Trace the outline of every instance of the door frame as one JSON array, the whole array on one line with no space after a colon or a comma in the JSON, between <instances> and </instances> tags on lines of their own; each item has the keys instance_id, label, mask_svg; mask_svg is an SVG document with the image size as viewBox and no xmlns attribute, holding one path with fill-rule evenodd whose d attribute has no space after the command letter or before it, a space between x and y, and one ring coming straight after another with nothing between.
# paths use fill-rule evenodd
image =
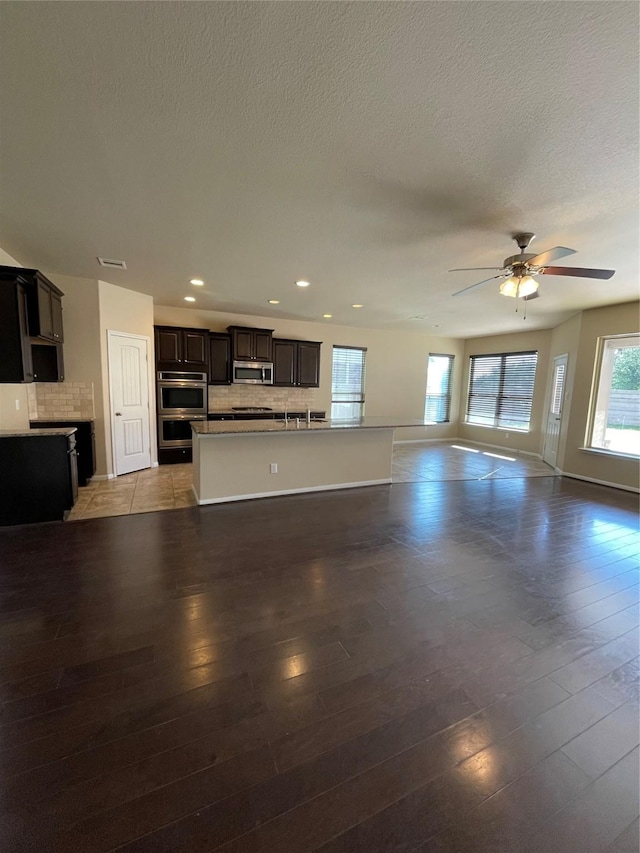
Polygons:
<instances>
[{"instance_id":1,"label":"door frame","mask_svg":"<svg viewBox=\"0 0 640 853\"><path fill-rule=\"evenodd\" d=\"M153 438L155 434L155 423L152 417L152 405L155 401L153 393L154 386L152 380L150 356L154 355L151 349L151 338L145 335L123 332L107 329L107 360L109 395L109 412L111 455L113 477L118 477L115 441L115 422L111 366L112 344L113 336L130 338L144 341L146 345L147 371L148 403L149 438L150 444L150 468L157 467L157 452ZM154 414L155 416L155 405L153 405Z\"/></svg>"},{"instance_id":2,"label":"door frame","mask_svg":"<svg viewBox=\"0 0 640 853\"><path fill-rule=\"evenodd\" d=\"M562 396L558 432L558 446L559 446L564 416L564 412L567 387L569 354L570 353L561 353L552 357L547 398L547 403L544 424L544 439L542 449L542 460L547 464L552 465L544 459L549 435L548 428L553 403L554 387L554 378L556 371L556 367L558 360L565 359L565 370L562 389ZM557 465L558 449L556 447L556 459L553 466L555 470L559 470Z\"/></svg>"}]
</instances>

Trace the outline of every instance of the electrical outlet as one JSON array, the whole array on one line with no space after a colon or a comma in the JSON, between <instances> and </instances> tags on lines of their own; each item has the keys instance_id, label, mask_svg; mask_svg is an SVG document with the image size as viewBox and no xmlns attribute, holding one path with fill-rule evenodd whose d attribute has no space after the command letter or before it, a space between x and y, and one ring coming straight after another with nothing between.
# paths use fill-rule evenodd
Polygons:
<instances>
[{"instance_id":1,"label":"electrical outlet","mask_svg":"<svg viewBox=\"0 0 640 853\"><path fill-rule=\"evenodd\" d=\"M505 438L509 438L509 435L511 435L507 432L505 432L504 435Z\"/></svg>"},{"instance_id":2,"label":"electrical outlet","mask_svg":"<svg viewBox=\"0 0 640 853\"><path fill-rule=\"evenodd\" d=\"M278 467L277 463L271 463L270 466L270 473L273 474L277 473L278 471Z\"/></svg>"},{"instance_id":3,"label":"electrical outlet","mask_svg":"<svg viewBox=\"0 0 640 853\"><path fill-rule=\"evenodd\" d=\"M15 406L17 411L21 410L20 409L20 401L21 400L17 399L15 401Z\"/></svg>"}]
</instances>

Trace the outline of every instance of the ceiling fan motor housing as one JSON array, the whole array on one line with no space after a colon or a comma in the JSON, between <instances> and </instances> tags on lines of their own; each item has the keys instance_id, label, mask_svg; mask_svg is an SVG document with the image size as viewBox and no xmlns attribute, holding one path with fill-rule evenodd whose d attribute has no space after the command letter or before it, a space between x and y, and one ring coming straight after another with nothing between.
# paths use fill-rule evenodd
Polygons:
<instances>
[{"instance_id":1,"label":"ceiling fan motor housing","mask_svg":"<svg viewBox=\"0 0 640 853\"><path fill-rule=\"evenodd\" d=\"M506 258L503 263L504 268L514 267L514 274L517 274L516 269L520 265L523 269L527 266L528 261L536 256L534 253L522 253Z\"/></svg>"}]
</instances>

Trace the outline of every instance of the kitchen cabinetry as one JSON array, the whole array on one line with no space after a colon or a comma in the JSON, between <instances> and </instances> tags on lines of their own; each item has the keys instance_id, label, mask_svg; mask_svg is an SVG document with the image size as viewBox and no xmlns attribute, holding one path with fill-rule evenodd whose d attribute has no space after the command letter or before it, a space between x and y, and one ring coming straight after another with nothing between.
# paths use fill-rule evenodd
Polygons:
<instances>
[{"instance_id":1,"label":"kitchen cabinetry","mask_svg":"<svg viewBox=\"0 0 640 853\"><path fill-rule=\"evenodd\" d=\"M29 336L27 313L27 298L26 291L23 285L12 282L1 282L0 287L0 382L7 383L33 382L33 370L31 346Z\"/></svg>"},{"instance_id":2,"label":"kitchen cabinetry","mask_svg":"<svg viewBox=\"0 0 640 853\"><path fill-rule=\"evenodd\" d=\"M29 295L29 323L31 336L43 338L56 343L62 343L64 339L63 333L61 292L39 272L34 271L34 282Z\"/></svg>"},{"instance_id":3,"label":"kitchen cabinetry","mask_svg":"<svg viewBox=\"0 0 640 853\"><path fill-rule=\"evenodd\" d=\"M31 421L29 426L33 429L67 427L76 429L75 437L76 445L78 480L79 486L86 486L95 473L96 467L95 428L93 420L70 421L57 421Z\"/></svg>"},{"instance_id":4,"label":"kitchen cabinetry","mask_svg":"<svg viewBox=\"0 0 640 853\"><path fill-rule=\"evenodd\" d=\"M236 326L228 326L232 341L232 356L234 361L249 361L272 362L272 340L273 330Z\"/></svg>"},{"instance_id":5,"label":"kitchen cabinetry","mask_svg":"<svg viewBox=\"0 0 640 853\"><path fill-rule=\"evenodd\" d=\"M319 387L320 358L321 342L291 340L287 339L273 339L274 385L281 386Z\"/></svg>"},{"instance_id":6,"label":"kitchen cabinetry","mask_svg":"<svg viewBox=\"0 0 640 853\"><path fill-rule=\"evenodd\" d=\"M155 326L155 352L157 368L163 370L192 370L206 371L208 363L207 353L208 337L208 330L188 328Z\"/></svg>"},{"instance_id":7,"label":"kitchen cabinetry","mask_svg":"<svg viewBox=\"0 0 640 853\"><path fill-rule=\"evenodd\" d=\"M0 266L0 382L14 383L37 381L55 382L64 380L63 352L62 293L37 270Z\"/></svg>"},{"instance_id":8,"label":"kitchen cabinetry","mask_svg":"<svg viewBox=\"0 0 640 853\"><path fill-rule=\"evenodd\" d=\"M231 380L231 336L223 333L216 333L210 332L209 337L209 383L215 385L230 384Z\"/></svg>"},{"instance_id":9,"label":"kitchen cabinetry","mask_svg":"<svg viewBox=\"0 0 640 853\"><path fill-rule=\"evenodd\" d=\"M14 435L0 435L0 467L3 477L3 487L0 491L0 525L13 525L64 519L76 500L78 484L75 433L65 434L58 429L57 433L41 434L35 431Z\"/></svg>"}]
</instances>

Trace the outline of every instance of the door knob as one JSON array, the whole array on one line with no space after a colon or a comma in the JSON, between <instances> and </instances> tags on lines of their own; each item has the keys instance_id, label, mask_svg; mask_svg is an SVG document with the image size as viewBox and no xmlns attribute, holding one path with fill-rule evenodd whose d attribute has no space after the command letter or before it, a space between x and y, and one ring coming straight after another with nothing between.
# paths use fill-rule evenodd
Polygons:
<instances>
[{"instance_id":1,"label":"door knob","mask_svg":"<svg viewBox=\"0 0 640 853\"><path fill-rule=\"evenodd\" d=\"M120 412L116 412L115 415L117 416L121 416L122 413Z\"/></svg>"}]
</instances>

